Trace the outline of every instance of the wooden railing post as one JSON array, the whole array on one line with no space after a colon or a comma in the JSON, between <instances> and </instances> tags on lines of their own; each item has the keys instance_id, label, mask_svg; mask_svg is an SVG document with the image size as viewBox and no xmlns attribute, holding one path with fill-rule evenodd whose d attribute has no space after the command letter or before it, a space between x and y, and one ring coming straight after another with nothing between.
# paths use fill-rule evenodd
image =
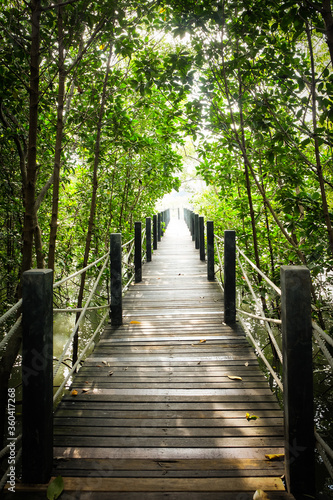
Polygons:
<instances>
[{"instance_id":1,"label":"wooden railing post","mask_svg":"<svg viewBox=\"0 0 333 500\"><path fill-rule=\"evenodd\" d=\"M53 271L49 269L36 269L23 272L22 293L22 330L23 334L22 345L22 478L24 483L46 483L50 479L53 462Z\"/></svg>"},{"instance_id":2,"label":"wooden railing post","mask_svg":"<svg viewBox=\"0 0 333 500\"><path fill-rule=\"evenodd\" d=\"M146 220L146 256L147 262L151 262L152 258L151 236L152 231L151 230L151 217L147 217Z\"/></svg>"},{"instance_id":3,"label":"wooden railing post","mask_svg":"<svg viewBox=\"0 0 333 500\"><path fill-rule=\"evenodd\" d=\"M207 221L207 225L206 223L207 229L207 279L210 281L214 281L215 277L214 262L214 225L213 221Z\"/></svg>"},{"instance_id":4,"label":"wooden railing post","mask_svg":"<svg viewBox=\"0 0 333 500\"><path fill-rule=\"evenodd\" d=\"M153 250L157 250L158 244L158 219L157 215L153 215Z\"/></svg>"},{"instance_id":5,"label":"wooden railing post","mask_svg":"<svg viewBox=\"0 0 333 500\"><path fill-rule=\"evenodd\" d=\"M161 240L162 235L161 220L161 213L158 213L158 242L162 241Z\"/></svg>"},{"instance_id":6,"label":"wooden railing post","mask_svg":"<svg viewBox=\"0 0 333 500\"><path fill-rule=\"evenodd\" d=\"M112 233L110 239L110 293L111 297L110 312L111 325L117 326L122 324L122 238L120 233Z\"/></svg>"},{"instance_id":7,"label":"wooden railing post","mask_svg":"<svg viewBox=\"0 0 333 500\"><path fill-rule=\"evenodd\" d=\"M193 211L191 211L191 229L192 241L195 241L195 215Z\"/></svg>"},{"instance_id":8,"label":"wooden railing post","mask_svg":"<svg viewBox=\"0 0 333 500\"><path fill-rule=\"evenodd\" d=\"M199 218L199 241L200 255L200 259L201 261L205 261L205 243L204 224L204 218L205 217L201 216Z\"/></svg>"},{"instance_id":9,"label":"wooden railing post","mask_svg":"<svg viewBox=\"0 0 333 500\"><path fill-rule=\"evenodd\" d=\"M137 283L142 281L142 226L141 222L135 222L135 251L134 255L135 271L135 282Z\"/></svg>"},{"instance_id":10,"label":"wooden railing post","mask_svg":"<svg viewBox=\"0 0 333 500\"><path fill-rule=\"evenodd\" d=\"M315 444L314 431L313 400L312 338L311 309L311 295L310 272L305 266L281 266L281 309L283 352L283 375L285 423L285 447L286 479L288 490L298 499L304 499L315 495L315 461L314 448Z\"/></svg>"},{"instance_id":11,"label":"wooden railing post","mask_svg":"<svg viewBox=\"0 0 333 500\"><path fill-rule=\"evenodd\" d=\"M236 275L235 271L236 257L236 234L234 230L226 230L224 233L224 320L226 324L233 324L236 320Z\"/></svg>"},{"instance_id":12,"label":"wooden railing post","mask_svg":"<svg viewBox=\"0 0 333 500\"><path fill-rule=\"evenodd\" d=\"M199 215L197 214L195 214L195 249L199 249Z\"/></svg>"}]
</instances>

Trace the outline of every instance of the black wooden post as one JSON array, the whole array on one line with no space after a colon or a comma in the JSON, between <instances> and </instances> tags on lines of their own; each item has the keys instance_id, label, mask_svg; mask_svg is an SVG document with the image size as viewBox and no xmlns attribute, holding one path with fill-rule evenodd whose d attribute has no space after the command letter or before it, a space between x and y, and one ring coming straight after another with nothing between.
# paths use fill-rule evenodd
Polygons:
<instances>
[{"instance_id":1,"label":"black wooden post","mask_svg":"<svg viewBox=\"0 0 333 500\"><path fill-rule=\"evenodd\" d=\"M191 229L192 241L195 241L195 215L193 211L191 211Z\"/></svg>"},{"instance_id":2,"label":"black wooden post","mask_svg":"<svg viewBox=\"0 0 333 500\"><path fill-rule=\"evenodd\" d=\"M214 225L213 221L207 221L207 225L206 223L207 229L207 279L210 281L214 281L215 277L214 262Z\"/></svg>"},{"instance_id":3,"label":"black wooden post","mask_svg":"<svg viewBox=\"0 0 333 500\"><path fill-rule=\"evenodd\" d=\"M157 250L158 238L158 219L157 215L153 215L153 250Z\"/></svg>"},{"instance_id":4,"label":"black wooden post","mask_svg":"<svg viewBox=\"0 0 333 500\"><path fill-rule=\"evenodd\" d=\"M135 252L134 256L135 266L135 282L137 283L142 281L142 240L141 242L142 236L142 227L141 222L135 222Z\"/></svg>"},{"instance_id":5,"label":"black wooden post","mask_svg":"<svg viewBox=\"0 0 333 500\"><path fill-rule=\"evenodd\" d=\"M195 230L195 249L199 249L199 215L197 214L195 214L195 220L194 224Z\"/></svg>"},{"instance_id":6,"label":"black wooden post","mask_svg":"<svg viewBox=\"0 0 333 500\"><path fill-rule=\"evenodd\" d=\"M162 241L161 240L162 235L161 222L161 213L158 213L158 242Z\"/></svg>"},{"instance_id":7,"label":"black wooden post","mask_svg":"<svg viewBox=\"0 0 333 500\"><path fill-rule=\"evenodd\" d=\"M233 324L236 320L236 275L235 271L236 257L236 234L234 230L226 230L224 233L224 321L228 324Z\"/></svg>"},{"instance_id":8,"label":"black wooden post","mask_svg":"<svg viewBox=\"0 0 333 500\"><path fill-rule=\"evenodd\" d=\"M112 233L110 239L110 283L111 291L110 289L111 300L110 311L111 325L122 325L122 238L120 233Z\"/></svg>"},{"instance_id":9,"label":"black wooden post","mask_svg":"<svg viewBox=\"0 0 333 500\"><path fill-rule=\"evenodd\" d=\"M296 499L304 499L315 494L315 461L314 448L315 444L314 431L313 400L312 338L310 271L304 266L281 266L281 301L283 349L283 369L285 441L286 480L289 493L293 494Z\"/></svg>"},{"instance_id":10,"label":"black wooden post","mask_svg":"<svg viewBox=\"0 0 333 500\"><path fill-rule=\"evenodd\" d=\"M148 217L146 219L146 256L147 262L151 262L152 258L151 236L151 219L152 218Z\"/></svg>"},{"instance_id":11,"label":"black wooden post","mask_svg":"<svg viewBox=\"0 0 333 500\"><path fill-rule=\"evenodd\" d=\"M23 330L22 353L22 478L24 483L46 483L50 480L53 461L53 271L49 269L36 269L23 272L22 293L23 302L22 307L22 326Z\"/></svg>"},{"instance_id":12,"label":"black wooden post","mask_svg":"<svg viewBox=\"0 0 333 500\"><path fill-rule=\"evenodd\" d=\"M201 216L199 218L199 241L200 255L200 259L201 261L205 261L205 243L204 224L204 218L205 217Z\"/></svg>"}]
</instances>

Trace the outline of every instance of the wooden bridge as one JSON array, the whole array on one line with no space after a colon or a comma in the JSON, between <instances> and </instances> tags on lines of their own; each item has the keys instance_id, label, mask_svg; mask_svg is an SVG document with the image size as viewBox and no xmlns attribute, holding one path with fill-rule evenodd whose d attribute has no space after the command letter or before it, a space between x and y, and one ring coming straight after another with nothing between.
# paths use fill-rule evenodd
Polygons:
<instances>
[{"instance_id":1,"label":"wooden bridge","mask_svg":"<svg viewBox=\"0 0 333 500\"><path fill-rule=\"evenodd\" d=\"M224 323L222 293L217 283L207 281L206 263L200 261L184 221L172 220L152 261L144 266L142 281L130 287L124 299L123 323L120 327L107 326L101 340L75 377L69 394L62 399L54 417L54 476L63 476L65 488L62 498L111 500L115 499L250 500L257 489L265 490L271 500L294 498L285 491L281 477L284 473L284 462L268 460L265 455L284 454L283 414L259 366L254 352L239 325L229 326ZM44 490L33 485L18 487L17 494L24 490L26 499L30 493Z\"/></svg>"}]
</instances>

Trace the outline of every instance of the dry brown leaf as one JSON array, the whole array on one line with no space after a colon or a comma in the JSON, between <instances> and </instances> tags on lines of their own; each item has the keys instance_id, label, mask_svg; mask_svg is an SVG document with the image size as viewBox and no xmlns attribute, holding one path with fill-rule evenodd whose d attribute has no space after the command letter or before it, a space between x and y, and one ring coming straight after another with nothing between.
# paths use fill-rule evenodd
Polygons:
<instances>
[{"instance_id":1,"label":"dry brown leaf","mask_svg":"<svg viewBox=\"0 0 333 500\"><path fill-rule=\"evenodd\" d=\"M78 395L78 391L76 390L72 390L71 393L72 396L77 396Z\"/></svg>"},{"instance_id":2,"label":"dry brown leaf","mask_svg":"<svg viewBox=\"0 0 333 500\"><path fill-rule=\"evenodd\" d=\"M132 320L134 321L130 321L130 324L141 324L141 322L139 321Z\"/></svg>"},{"instance_id":3,"label":"dry brown leaf","mask_svg":"<svg viewBox=\"0 0 333 500\"><path fill-rule=\"evenodd\" d=\"M85 393L89 392L90 389L88 388L83 388L82 391L82 393Z\"/></svg>"},{"instance_id":4,"label":"dry brown leaf","mask_svg":"<svg viewBox=\"0 0 333 500\"><path fill-rule=\"evenodd\" d=\"M243 380L242 377L236 376L232 376L228 375L227 377L231 380L237 380L241 381Z\"/></svg>"},{"instance_id":5,"label":"dry brown leaf","mask_svg":"<svg viewBox=\"0 0 333 500\"><path fill-rule=\"evenodd\" d=\"M202 339L201 341L200 339L200 343L202 343L206 342L206 339Z\"/></svg>"},{"instance_id":6,"label":"dry brown leaf","mask_svg":"<svg viewBox=\"0 0 333 500\"><path fill-rule=\"evenodd\" d=\"M114 372L112 371L110 371L109 374L109 376L112 376Z\"/></svg>"}]
</instances>

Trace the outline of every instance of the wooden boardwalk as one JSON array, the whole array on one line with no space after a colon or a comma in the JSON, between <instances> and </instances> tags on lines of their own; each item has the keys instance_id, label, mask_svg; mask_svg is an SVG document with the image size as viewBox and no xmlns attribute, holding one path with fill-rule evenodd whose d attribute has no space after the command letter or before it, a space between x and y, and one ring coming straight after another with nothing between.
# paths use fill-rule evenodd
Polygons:
<instances>
[{"instance_id":1,"label":"wooden boardwalk","mask_svg":"<svg viewBox=\"0 0 333 500\"><path fill-rule=\"evenodd\" d=\"M283 453L283 415L258 365L256 357L239 326L231 327L223 324L222 297L218 284L207 281L206 264L201 262L184 222L172 220L151 262L143 267L143 282L131 286L124 299L124 323L118 328L107 327L99 343L75 378L72 388L78 391L78 396L65 395L55 414L55 459L54 476L62 475L65 482L64 498L97 499L115 499L250 500L255 490L260 488L269 493L271 500L294 498L285 492L281 478L284 472L282 462L265 460L265 454ZM258 416L258 420L247 420L246 413Z\"/></svg>"}]
</instances>

